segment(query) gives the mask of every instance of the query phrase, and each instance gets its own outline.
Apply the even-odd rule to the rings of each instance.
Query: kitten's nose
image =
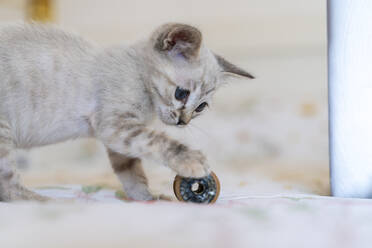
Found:
[[[178,125],[186,125],[186,123],[181,119],[180,118],[177,124]]]

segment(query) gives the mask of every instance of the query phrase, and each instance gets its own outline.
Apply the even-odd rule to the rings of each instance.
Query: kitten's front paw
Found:
[[[199,151],[188,151],[186,155],[181,158],[175,166],[174,169],[177,174],[183,177],[187,177],[198,178],[203,177],[209,175],[210,171],[210,169],[207,163],[206,164],[206,159],[204,155]]]

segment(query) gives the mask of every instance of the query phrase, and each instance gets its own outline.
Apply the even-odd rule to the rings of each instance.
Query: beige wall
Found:
[[[303,47],[316,48],[325,46],[325,12],[326,4],[324,0],[233,0],[226,1],[206,0],[190,0],[186,1],[172,0],[159,0],[155,1],[139,0],[56,0],[57,23],[68,29],[75,30],[103,44],[108,44],[132,41],[150,32],[156,26],[162,23],[171,21],[186,22],[200,27],[204,32],[205,38],[209,45],[218,50],[224,49],[233,52],[238,52],[242,49],[247,49],[249,53],[278,53],[282,48],[289,52],[296,52]],[[25,0],[0,0],[0,21],[8,21],[19,20],[23,18],[23,7]],[[301,51],[313,53],[314,49]]]

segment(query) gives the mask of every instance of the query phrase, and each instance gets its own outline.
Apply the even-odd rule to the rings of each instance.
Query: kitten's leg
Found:
[[[0,201],[26,200],[36,200],[43,201],[47,199],[47,198],[39,195],[27,189],[20,184],[19,176],[16,171],[15,167],[14,152],[14,147],[12,139],[10,133],[9,128],[6,122],[0,120]]]
[[[108,155],[112,166],[115,172],[123,186],[124,191],[129,198],[135,200],[140,200],[144,201],[149,200],[155,200],[160,199],[165,200],[169,200],[169,198],[162,196],[155,196],[150,193],[148,186],[148,182],[141,164],[141,160],[138,158],[131,158],[118,153],[111,151],[113,150],[108,149]]]
[[[113,150],[108,150],[108,155],[113,169],[123,186],[124,191],[129,198],[137,200],[152,200],[153,198],[150,192],[149,192],[147,179],[142,168],[140,159],[136,158],[130,158],[120,154],[112,151]]]
[[[100,138],[107,147],[116,152],[131,157],[145,157],[159,162],[171,168],[179,175],[186,177],[203,177],[210,173],[209,167],[203,154],[199,151],[189,149],[188,147],[177,141],[170,138],[165,134],[150,130],[141,124],[130,122],[120,119],[119,119],[101,127],[102,132],[98,132],[98,138]]]

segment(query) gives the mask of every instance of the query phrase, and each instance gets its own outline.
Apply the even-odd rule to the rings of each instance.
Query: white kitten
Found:
[[[229,74],[253,78],[250,74],[214,54],[203,45],[201,32],[193,27],[182,24],[166,24],[157,29],[148,40],[139,42],[129,47],[114,47],[102,50],[80,38],[51,27],[32,24],[28,25],[6,27],[0,30],[0,200],[5,201],[32,199],[43,200],[44,198],[28,190],[20,184],[15,169],[14,150],[18,148],[30,148],[59,142],[80,137],[96,137],[106,146],[110,160],[115,172],[118,176],[128,197],[138,200],[148,200],[157,199],[149,191],[146,178],[141,165],[141,158],[148,157],[173,169],[177,174],[187,177],[201,177],[209,174],[209,167],[206,159],[200,151],[192,150],[180,142],[147,127],[156,116],[165,124],[183,126],[200,114],[208,104],[215,91]]]

